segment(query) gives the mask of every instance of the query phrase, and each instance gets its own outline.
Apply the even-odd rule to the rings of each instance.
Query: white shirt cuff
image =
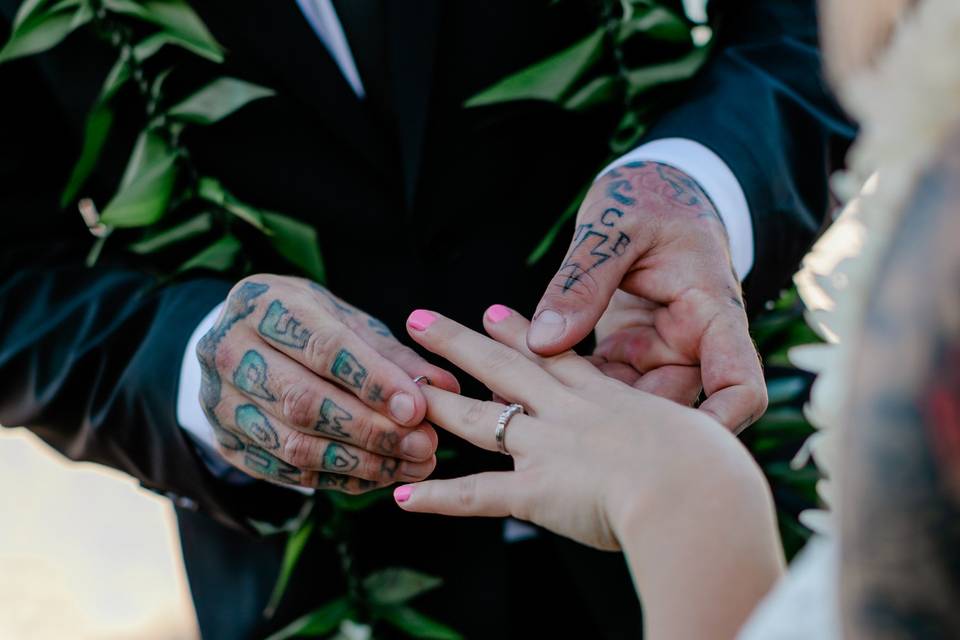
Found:
[[[202,410],[199,399],[201,384],[201,371],[199,361],[196,355],[196,349],[200,339],[214,326],[225,303],[221,303],[211,310],[200,322],[191,335],[183,356],[177,396],[177,419],[181,428],[192,436],[194,441],[205,446],[207,452],[217,452],[216,439],[212,428]]]
[[[741,281],[749,274],[754,262],[754,238],[749,206],[739,182],[726,163],[714,152],[698,142],[683,138],[665,138],[646,143],[627,153],[613,162],[602,171],[600,175],[630,162],[647,161],[668,164],[686,173],[698,183],[714,204],[727,230],[734,269]]]

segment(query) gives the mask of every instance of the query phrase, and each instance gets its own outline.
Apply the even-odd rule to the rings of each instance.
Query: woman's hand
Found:
[[[782,561],[769,490],[749,454],[729,432],[707,414],[637,390],[608,376],[571,351],[543,359],[526,348],[527,319],[498,304],[485,313],[485,328],[494,339],[487,338],[433,312],[417,310],[408,318],[408,332],[417,342],[485,383],[497,396],[524,405],[528,414],[512,416],[505,431],[505,443],[516,464],[513,472],[490,472],[449,480],[434,480],[398,487],[395,500],[404,510],[460,516],[510,516],[527,520],[596,548],[625,551],[644,602],[649,637],[731,637],[781,571]],[[427,402],[427,420],[487,450],[497,450],[495,431],[504,404],[467,398],[436,387],[423,387]]]

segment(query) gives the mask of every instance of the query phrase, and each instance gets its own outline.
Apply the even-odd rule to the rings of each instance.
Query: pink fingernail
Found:
[[[405,485],[396,488],[394,492],[394,498],[397,503],[402,503],[407,501],[410,497],[413,491],[413,487],[409,485]]]
[[[436,320],[436,316],[428,311],[419,309],[412,312],[408,318],[407,323],[412,329],[419,331],[425,331]]]
[[[506,306],[499,304],[495,304],[487,309],[486,316],[494,323],[498,323],[511,315],[511,310]]]

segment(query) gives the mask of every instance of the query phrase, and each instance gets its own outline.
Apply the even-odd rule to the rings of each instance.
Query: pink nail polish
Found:
[[[499,304],[495,304],[487,309],[486,315],[492,323],[498,323],[511,315],[510,309],[503,305]]]
[[[394,498],[397,503],[402,503],[407,501],[410,497],[413,491],[413,487],[409,485],[405,485],[396,488],[394,492]]]
[[[407,323],[412,329],[419,331],[425,331],[436,320],[436,316],[428,311],[419,309],[412,312],[408,318]]]

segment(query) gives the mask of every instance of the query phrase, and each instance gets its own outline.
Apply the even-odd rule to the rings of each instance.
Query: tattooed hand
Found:
[[[698,184],[678,169],[660,163],[636,162],[609,172],[592,187],[580,209],[571,249],[540,302],[526,341],[532,350],[544,356],[566,351],[596,328],[597,346],[593,361],[605,373],[637,388],[689,405],[697,399],[702,387],[708,399],[699,407],[736,432],[760,417],[766,408],[766,391],[757,354],[751,341],[738,278],[733,272],[726,233],[717,211]]]
[[[265,274],[246,278],[233,288],[214,327],[200,341],[197,348],[202,374],[200,402],[214,430],[222,456],[232,464],[255,477],[278,483],[358,493],[398,481],[423,479],[434,470],[437,434],[424,420],[427,402],[413,378],[425,375],[437,386],[457,393],[459,386],[452,374],[431,365],[397,341],[383,323],[334,296],[327,289],[306,280]]]

